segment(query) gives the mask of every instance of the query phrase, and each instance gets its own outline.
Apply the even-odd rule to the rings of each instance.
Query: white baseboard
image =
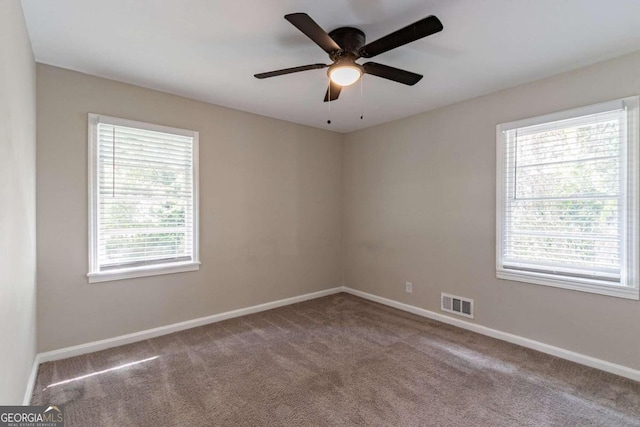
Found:
[[[35,385],[36,380],[39,366],[41,362],[38,354],[36,354],[29,377],[22,405],[30,405],[31,399]]]
[[[577,363],[624,377],[636,381],[640,381],[640,370],[638,370],[568,350],[516,335],[498,330],[460,319],[453,318],[449,316],[368,293],[347,287],[343,287],[341,291],[372,301],[434,320],[475,332],[487,336],[535,350]]]

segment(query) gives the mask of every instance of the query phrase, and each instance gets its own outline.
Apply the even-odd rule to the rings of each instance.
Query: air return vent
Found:
[[[452,313],[462,316],[472,318],[474,317],[474,311],[473,307],[474,303],[472,299],[464,298],[444,293],[441,293],[441,310]]]

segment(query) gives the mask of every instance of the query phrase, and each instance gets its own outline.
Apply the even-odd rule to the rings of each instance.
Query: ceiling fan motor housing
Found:
[[[360,58],[359,49],[366,44],[366,40],[364,32],[356,28],[350,27],[340,27],[330,32],[329,35],[341,48],[340,50],[331,53],[330,57],[334,62],[345,57],[351,57],[354,59]]]

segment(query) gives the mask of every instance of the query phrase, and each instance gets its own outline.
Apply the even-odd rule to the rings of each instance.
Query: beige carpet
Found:
[[[340,294],[206,326],[109,350],[41,365],[32,404],[66,404],[67,426],[322,426],[326,425],[407,426],[640,426],[640,384],[566,361],[429,320],[345,294]]]

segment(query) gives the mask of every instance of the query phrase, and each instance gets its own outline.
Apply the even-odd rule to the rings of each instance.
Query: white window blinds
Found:
[[[627,196],[636,166],[628,155],[628,112],[623,103],[619,101],[615,109],[609,105],[605,111],[533,124],[503,129],[503,143],[499,155],[502,168],[499,184],[502,202],[500,208],[498,270],[527,272],[578,282],[604,285],[631,286],[627,272],[630,244],[636,244],[637,238],[627,239],[632,223],[630,215],[637,215]]]
[[[180,133],[151,129],[159,126],[131,123],[116,119],[98,117],[95,127],[94,229],[93,272],[105,272],[196,261],[195,246],[194,136],[192,132],[176,130]]]

